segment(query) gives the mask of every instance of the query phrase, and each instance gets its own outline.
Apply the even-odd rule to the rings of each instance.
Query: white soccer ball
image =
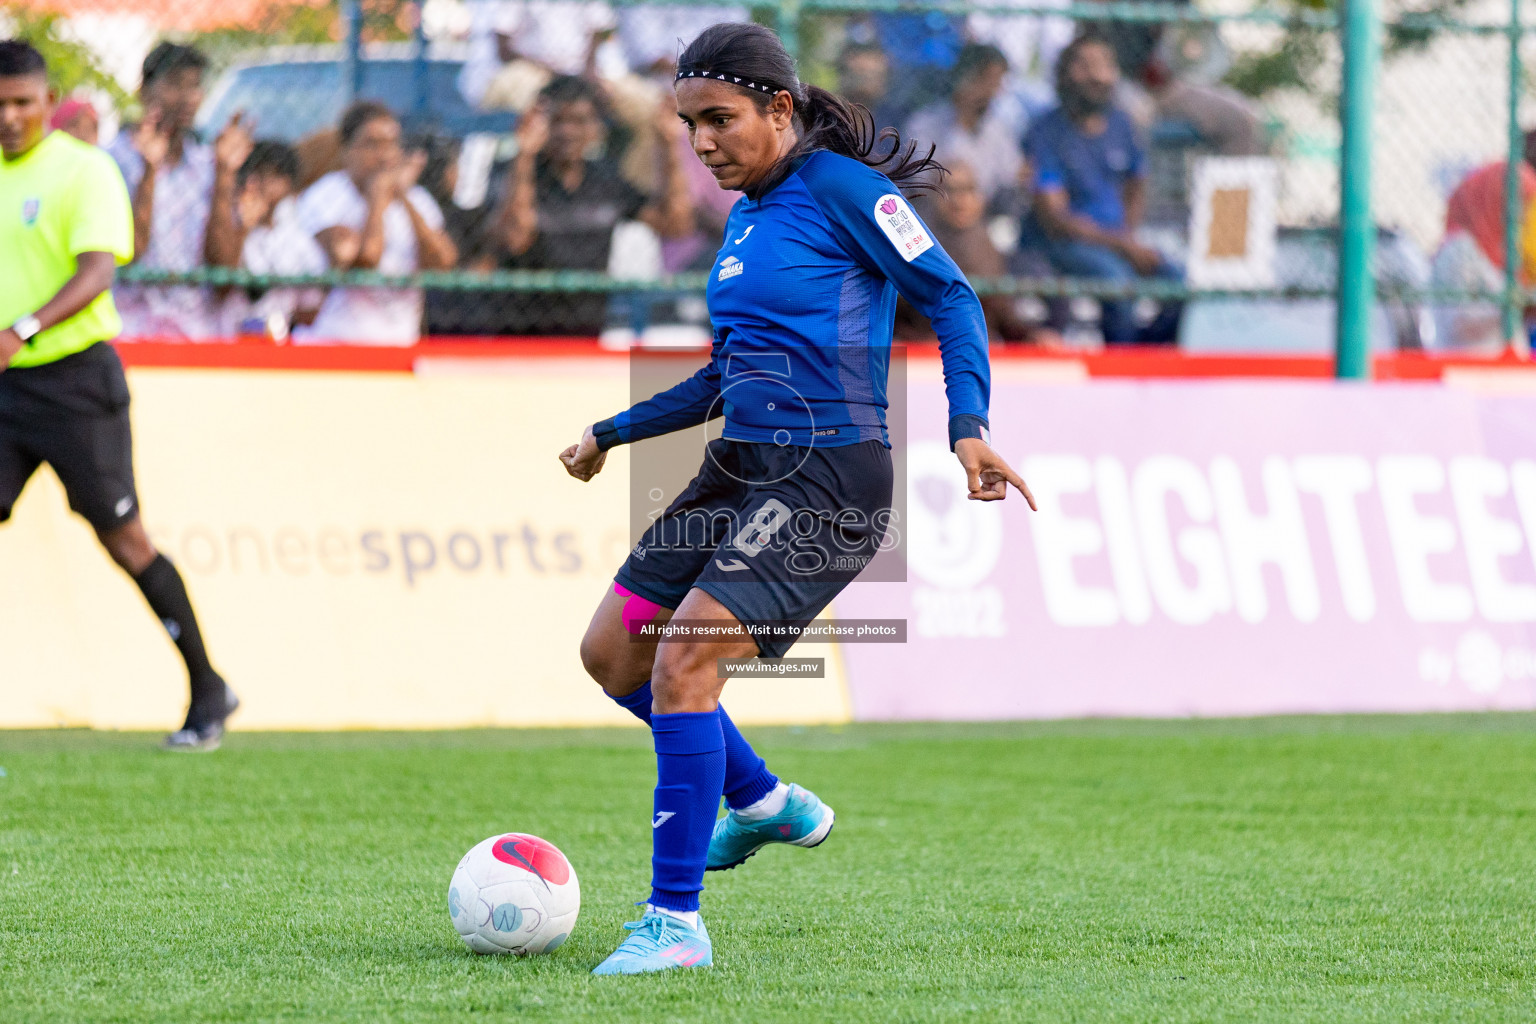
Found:
[[[496,835],[477,844],[463,856],[452,877],[447,902],[453,925],[467,946],[476,953],[529,955],[552,952],[567,940],[575,924],[580,908],[580,887],[574,868],[557,847],[540,837],[517,832]]]

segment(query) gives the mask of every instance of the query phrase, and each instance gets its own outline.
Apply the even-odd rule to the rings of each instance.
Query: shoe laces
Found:
[[[622,945],[632,945],[647,953],[659,951],[670,946],[686,941],[686,936],[682,934],[681,923],[665,914],[659,913],[651,913],[646,915],[639,921],[625,923],[624,927],[632,932]]]

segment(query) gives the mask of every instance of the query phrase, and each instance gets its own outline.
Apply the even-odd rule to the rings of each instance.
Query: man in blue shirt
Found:
[[[1042,251],[1054,270],[1067,276],[1125,282],[1141,277],[1177,279],[1183,275],[1155,250],[1135,240],[1145,206],[1145,156],[1130,117],[1111,103],[1120,76],[1114,50],[1104,38],[1085,34],[1063,50],[1057,68],[1058,106],[1035,122],[1025,140],[1026,154],[1035,172],[1035,198],[1024,229],[1024,245]],[[1176,340],[1179,306],[1168,302],[1154,323],[1138,329],[1131,301],[1105,300],[1102,304],[1102,329],[1106,343],[1167,343]]]

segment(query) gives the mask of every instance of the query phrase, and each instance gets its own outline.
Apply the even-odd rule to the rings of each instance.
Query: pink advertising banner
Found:
[[[908,643],[843,647],[856,719],[992,719],[1091,716],[1199,716],[1536,708],[1536,395],[1496,395],[1434,384],[1349,385],[1319,382],[1096,382],[1084,384],[998,384],[992,398],[994,443],[1026,477],[1041,505],[1035,514],[1014,494],[1003,504],[965,501],[964,477],[944,441],[945,405],[939,384],[910,386],[906,584],[855,583],[834,605],[838,618],[906,618]]]

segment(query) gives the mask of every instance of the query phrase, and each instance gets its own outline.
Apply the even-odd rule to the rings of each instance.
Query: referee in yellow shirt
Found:
[[[132,212],[124,181],[109,154],[47,127],[54,100],[42,54],[24,42],[0,39],[0,326],[0,367],[0,522],[7,520],[25,484],[42,463],[49,463],[65,487],[71,508],[87,520],[114,561],[131,575],[172,638],[188,668],[192,698],[184,726],[165,739],[167,750],[213,750],[220,744],[226,720],[239,703],[222,678],[211,666],[185,584],[175,566],[153,547],[141,523],[133,473],[127,382],[119,358],[108,342],[122,327],[109,290],[117,266],[133,256]]]

